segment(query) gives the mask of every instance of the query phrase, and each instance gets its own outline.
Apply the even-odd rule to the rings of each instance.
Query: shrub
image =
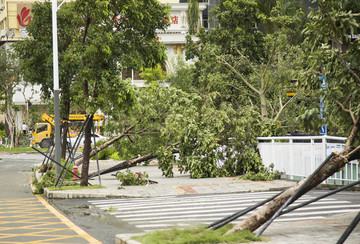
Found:
[[[52,167],[51,170],[47,170],[45,174],[40,181],[35,177],[32,183],[36,188],[34,192],[34,194],[43,194],[45,188],[54,187],[58,176],[55,171],[55,167]],[[68,185],[66,186],[73,185],[77,185],[77,183],[72,182],[68,182],[73,179],[73,174],[67,172],[65,177],[65,181],[63,182],[63,186]],[[73,169],[73,165],[70,165],[69,170],[72,171]],[[61,162],[63,166],[65,162],[66,161],[62,159]],[[33,169],[34,173],[38,169]],[[80,176],[80,173],[77,174]]]
[[[39,181],[35,178],[32,183],[36,188],[34,192],[34,194],[43,194],[44,192],[44,188],[48,187],[55,186],[56,178],[56,174],[54,170],[48,170],[42,178],[41,181]]]
[[[141,173],[138,172],[134,173],[129,170],[124,171],[126,172],[120,172],[117,174],[117,178],[124,186],[135,185],[145,185],[148,183],[147,179],[149,178],[147,172]]]
[[[100,160],[104,159],[108,159],[112,157],[110,156],[117,152],[116,148],[112,146],[111,146],[109,147],[108,147],[98,152],[98,159]],[[96,144],[97,147],[101,146],[104,142],[105,141],[98,141]],[[90,159],[95,160],[96,158],[96,156],[94,156]]]
[[[263,167],[261,168],[259,172],[248,172],[245,174],[239,177],[239,179],[245,180],[258,181],[272,181],[278,179],[280,179],[281,175],[281,174],[278,170],[274,171],[273,172],[274,165],[270,163],[269,168]]]

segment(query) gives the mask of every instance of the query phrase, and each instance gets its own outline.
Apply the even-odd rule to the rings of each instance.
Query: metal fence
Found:
[[[346,137],[322,136],[294,136],[292,137],[258,137],[258,147],[264,165],[269,168],[270,164],[274,164],[274,169],[284,173],[283,178],[298,180],[311,174],[325,159],[331,152],[336,151],[340,152],[344,148]],[[360,178],[359,164],[357,160],[348,162],[342,171],[336,173],[327,179],[325,183],[341,185],[349,184],[356,181]]]

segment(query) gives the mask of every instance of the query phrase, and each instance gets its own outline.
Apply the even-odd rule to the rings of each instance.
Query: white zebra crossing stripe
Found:
[[[111,214],[118,218],[146,231],[149,230],[169,228],[203,224],[210,224],[216,221],[255,204],[276,194],[277,192],[263,192],[259,193],[238,193],[214,195],[201,195],[160,197],[148,198],[94,200],[89,202],[99,208],[103,209],[116,208]],[[327,215],[342,213],[360,211],[360,204],[353,204],[348,201],[327,198],[318,201],[277,218],[276,221],[294,221],[320,219],[326,218]],[[315,197],[304,195],[290,206],[294,206]],[[237,223],[246,217],[243,216],[232,223]]]
[[[252,201],[248,203],[244,203],[244,201],[239,200],[230,203],[225,201],[223,202],[216,202],[215,206],[213,202],[211,203],[204,203],[200,206],[194,206],[194,202],[190,203],[177,203],[175,208],[173,203],[160,203],[155,205],[158,207],[165,208],[168,210],[176,210],[180,207],[183,209],[209,209],[216,208],[221,205],[228,207],[233,207],[237,210],[241,210],[243,208],[248,207],[253,205],[256,201]],[[105,206],[101,205],[96,206],[102,209],[107,209],[111,207],[117,208],[118,211],[130,213],[137,212],[141,211],[141,213],[154,212],[154,203],[150,203],[145,205],[132,205],[124,207],[123,205],[119,204],[110,204]],[[333,200],[331,201],[322,201],[311,204],[313,205],[336,204],[346,204],[350,202],[346,201],[339,201]],[[305,201],[300,201],[296,203],[304,202]],[[201,203],[195,202],[199,204]]]

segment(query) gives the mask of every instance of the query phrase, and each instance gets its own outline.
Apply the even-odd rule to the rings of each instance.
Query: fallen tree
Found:
[[[304,183],[306,179],[304,179],[288,189],[276,198],[260,208],[258,210],[228,231],[224,234],[227,235],[238,231],[247,230],[254,231],[268,221],[280,208],[294,193]],[[360,146],[352,150],[348,148],[346,148],[339,154],[331,159],[313,178],[303,189],[295,200],[318,185],[343,167],[344,167],[347,162],[352,160],[355,154],[358,154],[360,150]]]
[[[305,58],[309,59],[310,67],[323,67],[320,73],[322,77],[330,77],[333,81],[332,85],[335,89],[327,89],[325,93],[328,107],[327,116],[335,120],[343,126],[349,125],[350,131],[348,135],[344,150],[329,160],[313,177],[307,184],[302,187],[306,179],[304,179],[275,198],[260,208],[248,217],[228,231],[225,235],[238,231],[245,230],[254,231],[270,219],[293,194],[297,189],[302,188],[302,190],[294,197],[294,201],[321,183],[336,172],[340,171],[349,161],[355,160],[360,158],[360,149],[358,137],[360,125],[360,120],[359,89],[360,79],[358,73],[358,58],[351,59],[359,55],[359,42],[349,42],[349,38],[347,32],[350,25],[358,26],[355,16],[359,13],[346,12],[342,5],[338,1],[326,2],[323,0],[319,0],[319,11],[310,14],[314,17],[304,32],[307,36],[307,44],[303,46],[310,46],[311,53]],[[307,77],[309,84],[316,85],[315,81],[318,81],[319,73],[309,69],[304,72],[313,73]],[[337,47],[346,41],[348,45],[347,51],[342,51]],[[332,46],[326,45],[329,40],[334,41]],[[346,112],[349,116],[342,116]],[[342,15],[337,14],[341,11]]]
[[[347,162],[358,159],[360,158],[360,146],[354,147],[353,145],[359,132],[360,126],[360,109],[359,111],[351,131],[347,139],[345,147],[340,153],[335,156],[319,170],[303,189],[299,194],[294,200],[294,201],[321,183],[336,172],[340,171],[346,164]],[[294,193],[298,189],[302,186],[306,179],[303,179],[295,185],[291,187],[285,191],[280,195],[260,208],[248,217],[224,234],[227,235],[238,231],[247,230],[254,231],[268,221],[280,208]]]

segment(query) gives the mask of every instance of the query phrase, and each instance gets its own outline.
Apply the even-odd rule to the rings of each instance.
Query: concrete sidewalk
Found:
[[[176,169],[174,169],[174,178],[167,178],[163,176],[161,171],[156,164],[148,166],[137,166],[128,169],[133,172],[146,172],[151,180],[157,181],[157,184],[150,184],[146,186],[131,186],[121,187],[120,183],[112,173],[101,175],[101,185],[106,188],[75,190],[49,191],[46,188],[45,196],[50,199],[59,198],[63,199],[74,198],[102,198],[125,197],[144,197],[167,196],[190,194],[209,194],[224,193],[245,192],[266,191],[283,189],[295,184],[293,181],[279,180],[269,182],[241,181],[236,177],[202,178],[204,179],[191,179],[189,174],[182,174]],[[99,164],[101,170],[114,166],[120,162],[113,160],[101,160]],[[97,172],[97,167],[96,162],[91,162],[89,172]],[[93,185],[100,184],[98,176],[88,181]]]
[[[169,196],[189,194],[209,194],[264,191],[279,190],[293,186],[295,182],[284,180],[279,180],[268,182],[240,181],[235,177],[207,178],[203,179],[191,179],[189,174],[181,174],[175,169],[173,178],[167,178],[163,176],[161,170],[156,165],[138,166],[129,169],[133,172],[146,172],[151,180],[157,181],[159,184],[150,184],[146,186],[132,186],[120,187],[120,183],[112,173],[106,174],[101,176],[101,184],[105,188],[79,190],[45,191],[46,198],[103,198],[126,197],[142,197]],[[268,239],[267,243],[271,244],[294,243],[336,243],[354,217],[356,213],[335,215],[330,218],[318,220],[289,222],[278,222],[272,223],[262,236]],[[350,244],[360,244],[360,226],[357,226],[345,243]],[[138,242],[130,241],[128,235],[118,235],[116,238],[116,243],[129,244]],[[105,169],[117,164],[119,161],[109,160],[100,161],[100,169]],[[95,162],[91,162],[89,172],[94,172],[98,169]],[[99,184],[99,179],[97,177],[90,181],[91,184]]]

